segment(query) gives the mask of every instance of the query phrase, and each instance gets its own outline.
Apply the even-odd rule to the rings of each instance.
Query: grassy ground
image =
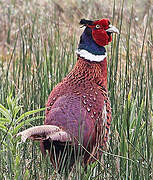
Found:
[[[153,76],[152,72],[153,32],[153,4],[151,0],[119,1],[115,1],[73,0],[62,1],[58,0],[46,0],[42,1],[28,0],[23,1],[17,0],[1,0],[0,5],[0,105],[0,179],[63,179],[56,172],[51,165],[49,159],[44,160],[40,152],[39,143],[34,143],[30,141],[24,144],[20,144],[20,141],[14,137],[17,132],[32,125],[36,125],[43,124],[45,102],[52,88],[72,69],[76,61],[76,57],[75,52],[82,29],[80,29],[79,22],[80,18],[96,19],[108,17],[114,25],[120,29],[120,36],[114,36],[111,44],[107,47],[108,59],[108,81],[109,95],[111,100],[113,121],[112,122],[110,139],[108,149],[103,154],[103,159],[101,163],[97,162],[87,167],[87,174],[79,163],[75,166],[70,178],[83,180],[92,179],[118,179],[122,180],[129,179],[147,180],[152,179],[152,145],[153,141],[152,132],[152,115]]]

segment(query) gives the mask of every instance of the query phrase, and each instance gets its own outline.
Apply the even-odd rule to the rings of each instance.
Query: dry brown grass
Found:
[[[108,18],[112,20],[114,1],[104,1],[100,0],[96,1],[90,0],[87,1],[83,0],[51,0],[41,0],[37,1],[33,0],[28,0],[24,1],[18,0],[10,1],[12,0],[2,0],[0,3],[0,52],[1,56],[8,56],[10,49],[13,50],[16,34],[22,29],[27,28],[32,26],[34,19],[37,21],[38,28],[36,31],[36,35],[41,32],[41,36],[45,38],[48,34],[49,29],[54,30],[56,26],[59,26],[60,34],[67,34],[71,35],[76,34],[78,38],[80,34],[79,22],[81,18],[93,19]],[[133,6],[133,22],[131,30],[131,42],[136,46],[131,48],[140,48],[142,43],[142,35],[144,31],[147,19],[148,11],[151,15],[153,12],[153,2],[150,0],[145,0],[141,1],[137,0],[133,2],[125,1],[124,10],[124,16],[122,30],[122,36],[123,46],[127,35],[129,19],[131,11],[131,7]],[[114,24],[118,25],[119,20],[120,22],[119,16],[121,9],[121,4],[120,0],[115,2],[114,17]],[[153,25],[153,21],[149,21],[151,27]],[[152,47],[152,42],[148,40]],[[134,39],[132,36],[135,36]]]

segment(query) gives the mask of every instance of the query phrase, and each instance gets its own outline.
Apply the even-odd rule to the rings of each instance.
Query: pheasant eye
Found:
[[[97,24],[96,27],[96,29],[99,29],[100,27],[101,26]]]

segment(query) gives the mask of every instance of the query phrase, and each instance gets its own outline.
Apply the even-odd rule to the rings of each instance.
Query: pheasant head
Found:
[[[89,20],[81,19],[80,24],[86,27],[82,35],[81,36],[79,46],[77,53],[77,54],[86,59],[92,61],[100,62],[101,61],[107,56],[104,46],[108,45],[108,43],[112,41],[112,33],[119,33],[118,29],[110,24],[110,22],[108,19],[104,19],[93,21]]]

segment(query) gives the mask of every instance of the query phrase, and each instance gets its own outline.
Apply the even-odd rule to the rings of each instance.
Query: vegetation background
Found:
[[[152,125],[153,69],[152,59],[153,51],[153,1],[149,0],[111,0],[107,1],[95,0],[10,0],[1,0],[0,3],[0,180],[11,179],[62,179],[63,177],[57,174],[50,163],[49,158],[43,159],[39,148],[39,144],[29,141],[23,144],[15,136],[18,132],[31,126],[43,124],[45,103],[49,94],[52,89],[72,68],[76,61],[76,56],[75,52],[82,30],[79,24],[80,18],[93,19],[109,18],[113,24],[121,31],[119,36],[113,35],[113,42],[107,47],[108,59],[108,81],[109,95],[111,100],[113,121],[112,122],[110,139],[108,149],[103,152],[103,161],[98,161],[88,166],[86,174],[80,163],[76,164],[69,178],[75,180],[100,179],[115,179],[123,180],[128,179],[135,180],[147,180],[152,179],[152,160],[153,146]]]

